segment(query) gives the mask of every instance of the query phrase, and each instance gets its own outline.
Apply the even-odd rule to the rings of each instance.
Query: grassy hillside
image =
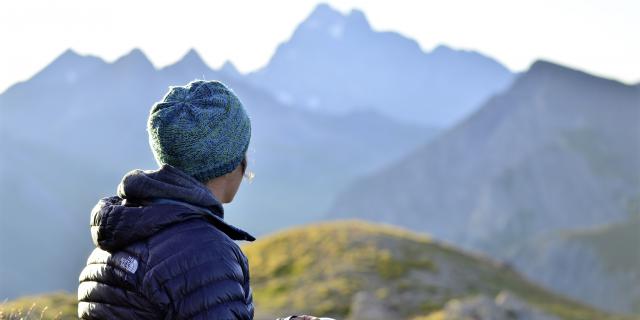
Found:
[[[295,313],[305,313],[346,319],[354,309],[353,297],[365,292],[374,296],[379,304],[394,315],[392,319],[409,319],[428,316],[435,317],[448,300],[483,294],[494,296],[503,290],[508,290],[534,307],[567,320],[590,320],[619,319],[557,296],[528,282],[509,268],[482,257],[463,252],[424,236],[393,227],[356,221],[341,221],[304,226],[286,230],[245,245],[243,249],[249,260],[257,313],[255,319],[269,319]],[[56,293],[49,295],[26,297],[0,305],[1,319],[20,319],[6,316],[20,309],[25,312],[36,302],[36,316],[28,319],[40,319],[40,308],[47,306],[43,319],[54,319],[58,313],[68,318],[75,318],[75,294]],[[370,307],[359,305],[360,310]]]
[[[15,320],[55,319],[63,320],[72,319],[78,319],[77,314],[77,298],[75,294],[60,291],[54,293],[22,297],[18,299],[6,302],[0,302],[0,319]]]
[[[354,294],[362,291],[374,293],[387,308],[402,318],[410,318],[431,313],[440,309],[449,300],[479,294],[495,296],[502,290],[508,290],[533,306],[564,319],[589,320],[615,319],[613,317],[553,294],[527,281],[508,267],[437,242],[430,238],[393,227],[356,221],[344,221],[318,224],[287,230],[265,238],[243,247],[250,261],[252,279],[259,318],[300,312],[344,318],[349,315]]]

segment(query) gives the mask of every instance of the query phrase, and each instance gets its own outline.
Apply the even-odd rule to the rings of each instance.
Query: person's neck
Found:
[[[213,179],[206,184],[208,191],[209,189],[216,199],[222,203],[226,203],[225,200],[225,190],[226,190],[224,181],[223,181],[219,179]]]

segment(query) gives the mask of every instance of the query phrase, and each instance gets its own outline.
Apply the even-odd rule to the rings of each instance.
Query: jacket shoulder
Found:
[[[161,308],[170,313],[173,319],[192,318],[209,314],[213,316],[232,319],[251,319],[253,315],[253,308],[249,284],[248,263],[238,245],[224,233],[204,219],[191,219],[163,230],[148,239],[148,261],[143,283],[145,294],[158,303]]]
[[[113,317],[124,318],[153,319],[158,317],[156,305],[139,290],[142,284],[148,253],[145,244],[138,242],[117,251],[110,252],[97,247],[90,254],[85,265],[78,278],[79,282],[77,294],[78,302],[78,318],[83,319],[104,319]]]

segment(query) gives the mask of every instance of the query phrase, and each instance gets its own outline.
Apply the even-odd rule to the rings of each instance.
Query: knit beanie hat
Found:
[[[250,142],[251,128],[250,120],[240,100],[231,89],[219,81],[194,80],[184,86],[170,86],[169,90],[162,100],[154,104],[150,111],[147,126],[149,141],[155,159],[159,166],[167,164],[180,169],[197,180],[204,183],[211,179],[232,171],[241,163]]]

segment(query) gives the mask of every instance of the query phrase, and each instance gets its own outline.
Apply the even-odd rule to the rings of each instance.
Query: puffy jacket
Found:
[[[79,276],[78,299],[78,316],[82,319],[253,319],[254,312],[247,259],[234,240],[255,240],[251,235],[225,222],[223,206],[204,185],[180,170],[169,165],[165,165],[157,170],[134,170],[126,174],[117,188],[117,195],[100,199],[91,212],[90,232],[95,247]]]

